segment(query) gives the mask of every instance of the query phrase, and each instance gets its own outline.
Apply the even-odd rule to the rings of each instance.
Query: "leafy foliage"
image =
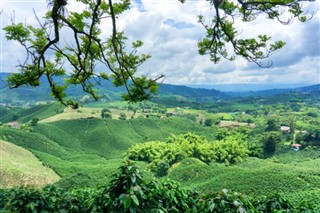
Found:
[[[105,109],[105,108],[101,110],[101,117],[104,118],[112,118],[112,115],[110,110],[109,109]]]
[[[157,141],[138,144],[132,147],[127,151],[126,155],[127,159],[144,161],[148,162],[150,169],[160,176],[166,175],[170,166],[188,157],[194,157],[208,164],[214,162],[224,163],[230,165],[242,162],[247,157],[249,152],[247,146],[244,142],[237,140],[235,136],[234,138],[229,137],[223,141],[209,142],[203,137],[191,133],[169,137],[166,142],[159,142]]]
[[[138,77],[134,76],[139,66],[151,56],[147,54],[136,55],[137,49],[143,45],[143,41],[133,41],[131,47],[127,49],[126,44],[128,39],[123,32],[117,32],[116,18],[122,13],[130,8],[130,0],[124,0],[114,3],[110,0],[107,2],[99,0],[95,2],[79,1],[78,3],[84,5],[86,9],[80,12],[70,11],[67,16],[64,12],[68,1],[59,1],[53,0],[49,2],[49,10],[44,18],[43,23],[38,19],[40,25],[39,29],[30,25],[25,26],[21,23],[12,23],[11,25],[4,27],[6,39],[16,41],[25,48],[26,54],[26,60],[18,66],[21,73],[12,74],[8,79],[10,87],[15,88],[25,84],[33,86],[40,86],[40,77],[45,76],[48,80],[53,97],[65,105],[68,105],[74,108],[78,108],[79,104],[74,100],[67,98],[66,89],[72,85],[81,85],[82,89],[89,94],[95,99],[99,98],[97,91],[94,88],[94,82],[98,82],[102,79],[112,79],[114,86],[125,86],[129,94],[123,95],[123,99],[135,102],[148,99],[155,93],[158,87],[156,81],[159,77],[155,79],[149,79],[145,76]],[[102,39],[101,20],[105,18],[109,19],[112,28],[111,35],[106,39]],[[73,41],[69,44],[60,44],[61,36],[60,31],[68,28],[73,34]],[[56,76],[65,76],[64,82],[57,81]],[[67,67],[72,67],[72,73],[66,77]],[[104,66],[103,70],[96,72],[96,68],[100,64]],[[53,61],[48,59],[51,54],[48,50],[53,51],[54,55]]]
[[[127,161],[125,165],[121,166],[118,174],[116,174],[111,184],[105,187],[90,189],[81,189],[65,192],[62,190],[51,186],[41,189],[35,189],[21,188],[10,190],[0,190],[0,196],[5,198],[0,204],[0,210],[12,212],[41,212],[45,211],[54,212],[124,212],[220,212],[251,212],[253,213],[281,211],[302,212],[315,212],[316,210],[307,203],[296,207],[278,194],[267,197],[253,199],[242,194],[225,190],[203,194],[196,191],[183,189],[177,182],[169,180],[155,180],[147,181],[141,174],[138,167]]]
[[[275,19],[284,24],[289,24],[293,18],[298,18],[301,22],[305,22],[308,18],[306,17],[300,4],[301,0],[292,0],[262,1],[240,0],[236,1],[224,0],[210,0],[210,4],[215,14],[207,24],[204,15],[199,15],[199,21],[206,30],[206,35],[202,40],[198,42],[198,50],[201,55],[210,54],[210,60],[217,64],[222,58],[233,61],[236,56],[242,56],[250,62],[254,62],[261,67],[268,67],[272,66],[272,61],[264,65],[263,60],[269,57],[271,53],[281,48],[286,44],[282,41],[275,41],[274,43],[270,44],[271,37],[264,35],[259,35],[255,38],[243,38],[240,31],[235,27],[235,20],[241,18],[243,22],[250,22],[256,19],[261,14],[266,14],[268,19]],[[285,13],[289,14],[292,16],[288,21],[284,21],[281,16]]]

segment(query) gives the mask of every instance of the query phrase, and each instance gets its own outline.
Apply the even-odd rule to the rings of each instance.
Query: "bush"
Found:
[[[179,162],[184,159],[190,157],[196,158],[208,164],[215,162],[225,163],[228,165],[236,164],[243,161],[248,156],[249,152],[246,143],[242,142],[241,137],[239,142],[235,137],[229,137],[222,141],[208,142],[205,138],[191,133],[169,137],[166,142],[159,142],[157,141],[138,144],[130,148],[126,153],[126,157],[131,160],[145,161],[149,163],[149,169],[159,176],[163,176],[167,174],[167,170],[175,163]]]

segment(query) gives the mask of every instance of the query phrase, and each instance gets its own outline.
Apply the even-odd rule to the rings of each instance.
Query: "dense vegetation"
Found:
[[[316,207],[309,203],[301,202],[295,205],[292,204],[278,194],[253,199],[244,195],[235,192],[231,192],[225,189],[220,192],[200,194],[198,191],[184,189],[176,182],[169,180],[146,180],[135,165],[128,161],[125,165],[121,166],[119,172],[113,179],[109,185],[97,188],[72,190],[67,192],[54,187],[47,187],[41,190],[19,188],[11,190],[1,190],[0,193],[1,200],[0,207],[6,211],[21,212],[40,212],[44,211],[53,212],[59,212],[63,211],[74,212],[175,212],[250,212],[254,213],[265,212],[317,212]]]
[[[183,135],[169,137],[166,142],[149,142],[141,144],[138,144],[129,149],[125,156],[134,161],[135,160],[145,161],[149,163],[149,166],[157,175],[162,176],[167,175],[168,170],[173,164],[177,163],[186,158],[194,157],[205,163],[209,164],[213,162],[217,162],[224,163],[228,165],[231,165],[242,162],[249,155],[249,150],[244,140],[242,135],[237,135],[240,137],[232,137],[234,138],[226,137],[223,141],[209,142],[204,138],[190,133]]]
[[[82,209],[86,211],[95,209],[107,208],[111,211],[117,208],[126,211],[152,208],[167,211],[175,209],[182,211],[190,205],[195,206],[196,211],[217,211],[222,208],[229,208],[238,209],[231,203],[235,201],[248,212],[267,212],[266,208],[290,208],[292,212],[316,212],[320,207],[320,171],[318,166],[320,158],[319,143],[319,134],[320,114],[317,106],[318,99],[307,100],[303,95],[288,95],[288,99],[278,100],[277,96],[251,98],[225,99],[216,103],[188,101],[180,98],[168,105],[159,98],[156,103],[150,102],[134,104],[119,102],[86,102],[87,106],[92,108],[80,108],[76,110],[67,110],[56,104],[41,105],[34,107],[23,107],[11,106],[1,107],[1,139],[22,147],[30,151],[46,166],[54,170],[62,179],[49,187],[41,189],[24,188],[1,191],[2,206],[13,211],[19,203],[15,198],[24,200],[22,205],[30,207],[43,204],[59,209]],[[136,161],[144,178],[140,185],[149,199],[133,191],[136,198],[129,193],[128,199],[120,194],[114,195],[110,191],[113,179],[112,175],[121,165],[124,157]],[[163,194],[160,189],[172,187],[172,195]],[[301,144],[299,151],[295,151],[289,146],[295,143]],[[290,127],[291,132],[281,132],[280,126]],[[185,206],[180,203],[175,203],[174,199],[185,200]],[[36,201],[37,196],[44,200],[40,202]],[[99,200],[105,194],[104,201]],[[151,200],[156,196],[157,202]],[[174,103],[178,103],[175,107],[171,107]],[[233,193],[237,191],[246,194]],[[53,204],[50,200],[57,200]],[[203,201],[200,207],[199,200]]]
[[[12,143],[30,151],[46,166],[52,169],[62,179],[53,185],[41,189],[27,188],[0,189],[0,211],[9,212],[311,212],[319,212],[320,171],[318,166],[320,141],[319,123],[319,84],[309,90],[292,90],[284,92],[272,91],[270,97],[253,93],[243,94],[227,94],[217,91],[162,85],[162,91],[168,90],[166,94],[154,96],[158,90],[157,82],[163,75],[156,76],[152,79],[137,70],[151,55],[137,52],[144,42],[130,40],[118,26],[120,15],[131,9],[131,0],[111,1],[77,1],[81,7],[65,9],[70,3],[66,0],[49,0],[46,14],[42,18],[36,17],[39,27],[25,23],[15,23],[14,17],[11,24],[3,28],[5,38],[19,43],[25,49],[25,60],[17,66],[20,73],[15,72],[4,81],[11,88],[23,88],[18,92],[10,94],[7,87],[1,85],[1,92],[7,92],[2,97],[0,112],[1,128],[0,143]],[[224,59],[232,61],[239,56],[261,67],[272,67],[272,61],[265,61],[271,54],[285,45],[285,41],[272,41],[268,35],[259,34],[248,37],[239,36],[236,23],[250,22],[265,14],[270,21],[275,20],[288,25],[294,18],[305,23],[309,18],[300,0],[256,1],[229,1],[209,0],[207,6],[215,12],[198,16],[198,22],[205,28],[205,33],[198,42],[199,55],[209,55],[212,62],[217,63]],[[120,98],[132,102],[151,100],[152,104],[146,106],[128,105],[124,107],[111,108],[106,103]],[[49,93],[59,102],[73,109],[72,116],[68,117],[69,111],[55,104],[43,106],[43,102],[50,101]],[[79,106],[92,106],[91,100],[100,99],[101,109],[85,110]],[[130,160],[121,166],[123,157],[133,160],[143,168],[148,168],[142,172]],[[118,92],[109,88],[99,89],[95,84],[120,87]],[[121,171],[114,177],[110,176],[119,166]],[[37,91],[24,86],[40,87],[44,88]],[[184,188],[167,176],[180,181]],[[248,196],[238,193],[229,190],[245,192]],[[102,20],[109,20],[107,28]],[[154,175],[162,177],[154,180]],[[105,29],[111,29],[106,35]]]

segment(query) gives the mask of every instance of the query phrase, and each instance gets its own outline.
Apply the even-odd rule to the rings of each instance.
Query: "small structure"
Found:
[[[289,126],[281,126],[280,129],[283,133],[290,133],[291,130]]]
[[[302,145],[300,144],[291,144],[291,147],[293,151],[299,151]]]
[[[7,124],[8,126],[12,128],[19,129],[20,127],[20,123],[16,122],[11,122]]]
[[[175,112],[167,112],[166,115],[167,117],[172,116],[176,116],[178,113],[174,111]]]

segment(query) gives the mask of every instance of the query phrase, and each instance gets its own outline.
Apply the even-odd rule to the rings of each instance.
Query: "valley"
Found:
[[[147,102],[131,104],[117,100],[95,102],[86,100],[79,109],[66,108],[58,103],[52,102],[31,106],[26,104],[1,106],[0,148],[3,154],[1,175],[10,181],[1,181],[1,188],[9,188],[29,185],[38,188],[49,183],[56,187],[69,191],[78,190],[82,188],[94,188],[111,183],[118,168],[124,165],[127,158],[140,168],[142,173],[147,180],[158,179],[164,182],[168,179],[178,181],[185,190],[196,190],[202,193],[218,192],[226,189],[243,193],[251,197],[261,197],[278,193],[292,203],[299,204],[302,200],[315,209],[320,209],[320,139],[319,126],[320,122],[319,99],[319,89],[308,91],[308,96],[303,89],[267,96],[235,97],[195,99],[187,96],[179,87],[170,86],[171,90]],[[10,156],[26,156],[20,149],[33,155],[39,163],[15,162],[19,166],[10,174],[2,171],[9,171],[11,166],[8,151],[8,144],[18,148],[10,148]],[[36,174],[38,170],[48,182],[35,181],[33,177],[23,178],[28,173]],[[295,151],[290,144],[300,144],[301,148]],[[209,91],[201,90],[197,97],[203,97]],[[289,127],[289,132],[282,131],[281,127]],[[52,172],[43,172],[39,169],[48,169]],[[42,168],[37,169],[40,163]]]

